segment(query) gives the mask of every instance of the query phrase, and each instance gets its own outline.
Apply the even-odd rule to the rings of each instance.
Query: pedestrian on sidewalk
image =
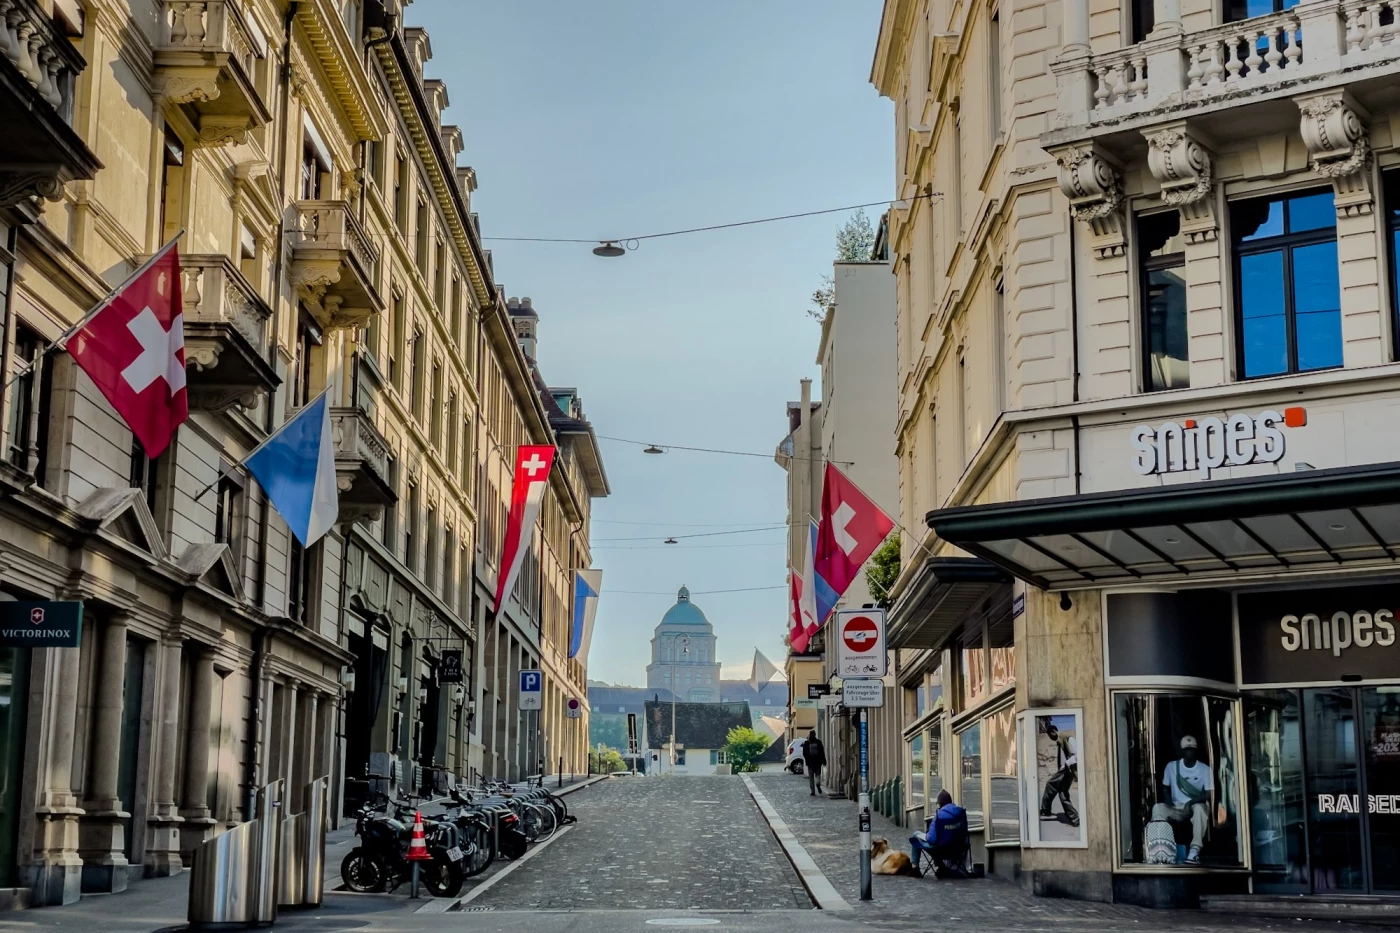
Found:
[[[808,738],[803,747],[803,761],[809,777],[809,787],[810,795],[822,794],[821,775],[827,761],[823,743],[817,737],[816,730],[810,730]]]

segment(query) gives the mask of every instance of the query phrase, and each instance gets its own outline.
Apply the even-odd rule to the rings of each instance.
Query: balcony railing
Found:
[[[184,281],[183,305],[186,322],[227,323],[245,339],[258,354],[265,354],[267,347],[267,323],[270,317],[270,309],[231,261],[224,255],[185,254],[180,257],[182,277]]]
[[[298,214],[296,247],[301,248],[334,250],[348,253],[364,272],[371,270],[377,260],[377,252],[346,201],[299,201],[297,205]]]
[[[227,0],[166,0],[164,14],[164,48],[173,51],[203,53],[227,53],[246,76],[252,75],[259,53],[251,32],[237,5]]]
[[[243,142],[249,129],[266,124],[271,117],[254,84],[257,60],[266,55],[265,40],[244,17],[234,0],[164,0],[162,11],[162,31],[152,60],[160,80],[160,93],[169,102],[188,106],[198,115],[199,141],[204,146]]]
[[[1344,73],[1400,58],[1400,0],[1344,0],[1334,3],[1310,3],[1250,19],[1162,37],[1153,36],[1133,46],[1065,61],[1055,67],[1061,91],[1060,121],[1065,126],[1116,124],[1149,111],[1170,110],[1174,116],[1185,116],[1194,106],[1315,82],[1327,73]]]
[[[355,407],[334,407],[331,411],[332,434],[340,496],[340,522],[347,523],[378,520],[385,506],[393,504],[397,497],[390,483],[389,443],[362,409]]]
[[[181,257],[187,368],[188,367],[190,407],[208,411],[225,411],[236,405],[249,409],[280,384],[280,379],[267,360],[270,309],[233,263],[223,254],[188,254]]]
[[[52,19],[35,0],[0,0],[0,53],[12,63],[47,103],[53,107],[66,122],[70,119],[74,78],[85,66],[84,60],[71,41],[59,32]]]
[[[298,295],[325,328],[336,329],[365,326],[373,315],[384,309],[372,278],[379,254],[345,201],[306,200],[297,202],[297,220],[291,243],[293,253],[292,280]]]

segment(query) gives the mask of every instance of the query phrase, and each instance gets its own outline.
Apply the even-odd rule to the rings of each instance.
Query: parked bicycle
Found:
[[[411,826],[402,820],[413,804],[407,801],[396,801],[396,817],[380,814],[368,804],[357,813],[356,834],[362,842],[342,860],[341,871],[342,879],[349,890],[360,893],[392,892],[411,875],[412,867],[406,858],[412,833]],[[463,862],[467,861],[467,853],[463,850],[457,826],[450,822],[424,819],[425,842],[432,859],[421,864],[420,878],[431,896],[455,897],[460,893],[465,875]]]

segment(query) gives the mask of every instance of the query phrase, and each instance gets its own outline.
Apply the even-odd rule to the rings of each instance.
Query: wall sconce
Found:
[[[396,682],[396,688],[397,692],[401,698],[408,693],[408,677],[399,677]]]
[[[417,694],[418,701],[421,703],[426,703],[428,696],[428,690],[424,687],[420,687]]]

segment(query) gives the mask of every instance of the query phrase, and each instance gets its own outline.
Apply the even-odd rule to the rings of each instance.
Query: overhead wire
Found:
[[[598,439],[646,447],[657,447],[663,451],[677,450],[725,455],[773,459],[775,454],[698,447],[659,443],[602,435],[596,435]],[[855,465],[853,461],[840,461],[827,458],[802,457],[794,455],[783,455],[793,460],[816,462],[827,462],[847,466]]]
[[[721,536],[752,533],[776,530],[787,530],[789,526],[785,522],[783,524],[723,531],[673,535],[667,536],[671,539],[676,540],[703,537]],[[633,541],[652,541],[663,536],[659,534],[643,536],[591,539],[595,542]]]

